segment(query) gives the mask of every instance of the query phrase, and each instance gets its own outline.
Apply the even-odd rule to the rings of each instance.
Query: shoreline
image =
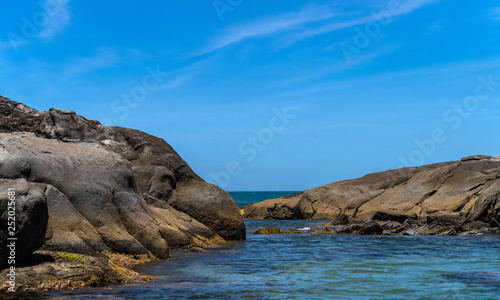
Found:
[[[153,279],[149,277],[138,273],[128,268],[139,264],[160,260],[150,255],[127,255],[107,252],[97,256],[74,253],[51,251],[36,251],[28,260],[16,268],[15,280],[15,292],[9,291],[10,284],[6,275],[8,268],[1,271],[2,280],[0,283],[0,293],[15,294],[25,292],[40,292],[54,290],[67,290],[107,286],[117,284],[121,284],[133,282],[147,282]]]
[[[137,266],[153,262],[167,262],[175,258],[161,259],[151,254],[128,254],[112,253],[108,251],[95,255],[89,255],[56,251],[36,251],[29,259],[16,268],[16,283],[14,292],[9,291],[10,286],[7,274],[10,270],[7,268],[0,271],[0,295],[14,295],[19,293],[52,291],[59,290],[72,290],[103,287],[131,283],[144,283],[154,281],[154,279],[133,270]],[[172,251],[207,252],[211,249],[217,249],[230,248],[240,241],[205,241],[201,243],[179,248],[172,249]]]
[[[14,297],[28,293],[36,292],[61,291],[96,288],[129,283],[143,283],[154,282],[156,279],[133,270],[144,264],[166,262],[175,258],[159,259],[149,255],[128,255],[112,253],[103,253],[99,256],[91,256],[64,252],[38,251],[33,254],[38,256],[38,260],[27,262],[17,269],[23,274],[32,276],[28,281],[25,276],[22,285],[18,285],[15,293],[5,293],[4,285],[0,285],[0,295],[7,297]],[[88,267],[89,263],[100,268],[87,268],[82,277],[76,280],[71,280],[63,276],[57,279],[47,279],[39,281],[46,273],[38,273],[34,276],[33,269],[40,270],[48,266],[59,268],[65,267],[69,269],[80,268],[84,265]],[[342,225],[327,226],[325,223],[324,226],[332,228],[329,232],[320,232],[317,227],[311,227],[309,232],[295,231],[288,227],[280,227],[281,232],[272,231],[265,234],[305,235],[333,235],[335,230],[342,228]],[[195,247],[172,249],[176,252],[208,252],[212,249],[230,249],[243,241],[231,241],[217,247],[202,248]],[[285,223],[289,221],[302,221],[325,222],[329,220],[256,220],[246,219],[245,221],[255,221],[259,223],[263,221],[272,221],[276,224]],[[498,234],[468,234],[462,233],[455,235],[440,235],[444,237],[450,237],[459,238],[463,236],[498,236]],[[410,236],[402,234],[398,235],[386,234],[370,234],[381,238],[386,237],[390,238],[395,237]],[[364,235],[358,233],[340,234],[347,238]],[[427,234],[415,234],[422,239],[426,236],[435,237],[439,235]],[[47,261],[48,257],[54,258],[53,262]],[[248,234],[258,235],[253,231]],[[71,277],[71,274],[67,273],[67,277]]]

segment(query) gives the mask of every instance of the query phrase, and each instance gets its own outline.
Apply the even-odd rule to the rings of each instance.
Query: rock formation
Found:
[[[37,208],[36,213],[27,210],[22,213],[33,214],[19,219],[21,227],[36,222],[38,231],[31,233],[33,246],[27,247],[31,252],[41,245],[43,250],[91,254],[107,251],[129,254],[152,254],[159,258],[169,258],[171,247],[207,246],[227,240],[240,240],[245,238],[245,226],[241,215],[233,199],[223,190],[204,181],[194,173],[184,160],[163,140],[139,131],[125,128],[102,126],[99,122],[87,120],[73,112],[54,109],[45,112],[41,112],[0,96],[0,158],[1,198],[0,215],[5,213],[4,195],[12,182],[24,182],[24,195],[34,204],[46,203],[44,208]],[[6,227],[2,216],[0,244],[5,244]],[[48,212],[48,221],[43,219],[43,209]]]
[[[335,182],[294,195],[265,201],[242,208],[247,219],[344,219],[344,214],[352,222],[376,220],[380,222],[389,221],[400,225],[408,220],[406,229],[413,228],[415,233],[443,232],[445,228],[454,228],[456,232],[475,230],[486,227],[500,227],[500,157],[480,156],[472,156],[458,161],[434,164],[420,167],[405,168],[370,174],[358,179]]]
[[[48,213],[46,200],[47,196],[42,188],[33,183],[28,182],[24,179],[10,180],[12,179],[0,179],[0,191],[4,191],[0,194],[0,210],[1,214],[0,241],[0,267],[1,267],[21,261],[30,255],[42,245],[46,230],[49,217]],[[0,158],[3,154],[2,149],[0,145]],[[12,194],[9,195],[8,189],[12,189]],[[13,246],[9,247],[12,241]]]

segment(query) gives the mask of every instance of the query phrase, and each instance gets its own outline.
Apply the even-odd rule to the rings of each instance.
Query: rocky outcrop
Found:
[[[252,219],[271,219],[281,215],[283,219],[336,219],[343,224],[347,221],[341,217],[346,215],[350,223],[375,220],[381,223],[388,220],[403,224],[407,220],[412,220],[423,226],[418,233],[428,232],[434,230],[438,231],[444,228],[455,228],[458,233],[482,226],[493,227],[500,227],[500,157],[474,156],[459,161],[442,163],[370,174],[358,179],[336,182],[285,198],[274,199],[243,207],[245,217]],[[281,214],[286,210],[288,214]]]
[[[379,235],[384,233],[382,226],[377,222],[372,220],[361,224],[353,223],[355,224],[348,224],[335,227],[330,227],[327,223],[325,229],[316,230],[311,234],[347,234],[370,235]]]
[[[0,268],[8,266],[12,266],[24,260],[42,245],[46,230],[49,217],[47,208],[45,191],[35,184],[28,182],[24,179],[11,180],[9,179],[0,179],[0,210],[1,214],[0,239]],[[0,148],[0,157],[4,154]]]
[[[81,252],[99,252],[109,249],[119,253],[134,254],[146,254],[150,251],[159,258],[169,258],[169,246],[163,238],[152,213],[137,189],[135,185],[131,168],[125,159],[115,153],[100,149],[94,144],[65,143],[58,140],[51,140],[37,137],[33,134],[25,133],[6,134],[2,133],[0,139],[3,149],[2,162],[0,173],[2,177],[11,179],[24,178],[39,185],[49,198],[52,218],[50,224],[48,247],[62,248],[66,251]]]
[[[22,292],[37,291],[58,290],[95,287],[132,282],[146,282],[151,280],[151,278],[139,274],[125,267],[126,266],[147,262],[153,260],[145,256],[136,256],[137,258],[117,254],[105,253],[104,255],[94,256],[64,252],[48,251],[36,251],[32,257],[31,261],[28,263],[17,265],[15,272],[15,281],[11,281],[11,277],[9,268],[0,272],[0,292]]]
[[[245,238],[246,231],[243,219],[236,204],[229,194],[218,187],[207,183],[194,173],[191,169],[166,142],[158,138],[136,130],[113,127],[111,136],[114,140],[106,139],[100,141],[100,145],[109,150],[117,153],[128,159],[131,165],[138,189],[148,199],[158,199],[168,204],[177,210],[190,216],[209,228],[216,233],[226,239],[233,240],[240,240]]]
[[[45,239],[39,237],[33,242],[39,246],[43,240],[42,250],[59,251],[92,255],[104,251],[131,254],[152,254],[159,258],[169,258],[171,248],[195,246],[212,246],[228,240],[240,240],[245,238],[245,226],[240,212],[232,198],[223,190],[202,180],[170,146],[163,140],[139,131],[125,128],[102,126],[99,122],[88,120],[71,111],[53,109],[43,113],[0,96],[0,178],[16,181],[23,180],[46,201],[45,209],[48,213],[47,231],[40,225],[39,230],[44,231]]]

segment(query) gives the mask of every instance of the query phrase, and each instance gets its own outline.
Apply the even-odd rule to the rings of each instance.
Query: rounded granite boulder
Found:
[[[44,191],[32,183],[30,183],[23,179],[12,180],[8,179],[0,179],[0,268],[8,267],[12,266],[16,267],[25,259],[42,246],[48,222],[48,211],[46,197]]]

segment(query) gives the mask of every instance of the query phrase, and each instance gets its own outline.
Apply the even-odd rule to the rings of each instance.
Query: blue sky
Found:
[[[98,1],[43,0],[26,2],[5,1],[1,5],[5,13],[0,22],[0,94],[40,110],[54,107],[73,110],[89,119],[99,120],[104,124],[134,128],[165,138],[201,177],[228,190],[302,190],[339,180],[355,178],[376,171],[459,159],[467,155],[483,154],[495,156],[500,154],[500,5],[491,1],[436,0],[332,1],[259,1],[255,0],[147,1]]]

